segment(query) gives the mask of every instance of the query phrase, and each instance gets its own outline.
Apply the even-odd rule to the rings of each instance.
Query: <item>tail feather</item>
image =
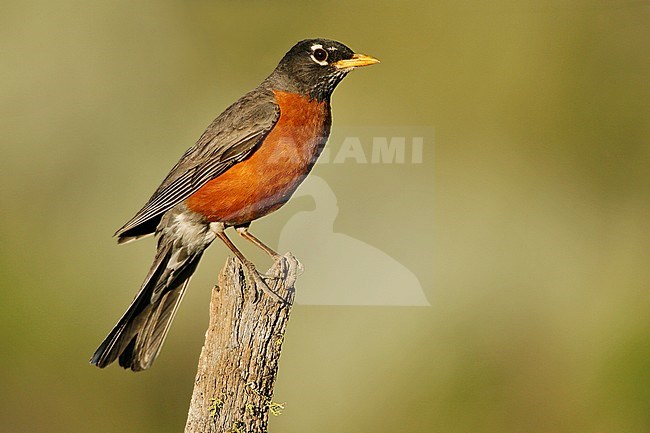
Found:
[[[179,305],[182,299],[190,279],[189,277],[176,289],[165,293],[156,304],[152,306],[151,310],[140,327],[137,336],[132,338],[129,344],[119,356],[119,364],[123,367],[138,371],[149,368],[158,355]]]
[[[90,362],[102,369],[119,358],[119,364],[124,368],[138,371],[149,368],[157,357],[190,279],[202,255],[203,249],[188,254],[184,247],[176,247],[174,242],[167,242],[160,238],[158,252],[150,271],[136,296],[120,320],[95,352]]]

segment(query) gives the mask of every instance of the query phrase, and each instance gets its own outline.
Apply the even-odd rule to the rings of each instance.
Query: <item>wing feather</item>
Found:
[[[252,153],[277,122],[280,114],[279,108],[271,91],[259,88],[247,94],[227,109],[211,123],[194,146],[187,150],[165,178],[149,200],[137,214],[115,233],[119,237],[131,237],[128,232],[160,216],[201,188],[204,184],[220,175],[236,163],[243,160]],[[143,233],[138,233],[138,238]]]

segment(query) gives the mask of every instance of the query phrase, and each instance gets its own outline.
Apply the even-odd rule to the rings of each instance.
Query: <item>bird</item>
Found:
[[[331,95],[343,78],[355,68],[380,63],[376,58],[355,52],[341,42],[321,37],[299,41],[284,55],[273,72],[256,87],[231,105],[210,124],[194,145],[185,152],[142,208],[114,234],[121,245],[153,234],[157,239],[157,249],[153,263],[138,292],[126,311],[92,356],[90,363],[102,369],[117,360],[121,367],[137,372],[150,368],[157,357],[191,278],[205,250],[218,237],[251,272],[258,277],[264,291],[282,301],[259,277],[252,262],[248,261],[227,236],[225,230],[231,228],[275,259],[280,255],[248,231],[252,222],[277,210],[286,203],[310,171],[324,147],[331,129]]]

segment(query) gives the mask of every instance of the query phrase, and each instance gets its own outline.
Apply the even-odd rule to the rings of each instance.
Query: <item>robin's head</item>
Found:
[[[312,98],[320,100],[328,100],[336,85],[354,68],[379,63],[377,59],[361,54],[357,54],[340,42],[320,38],[300,41],[289,50],[282,59],[269,79],[273,87],[278,90],[289,91],[308,95]]]

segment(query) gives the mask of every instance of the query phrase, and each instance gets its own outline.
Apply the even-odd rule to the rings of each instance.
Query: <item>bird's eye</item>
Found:
[[[315,49],[312,55],[314,59],[315,60],[320,63],[325,62],[328,56],[328,54],[326,50],[321,48],[316,48],[318,49]]]

